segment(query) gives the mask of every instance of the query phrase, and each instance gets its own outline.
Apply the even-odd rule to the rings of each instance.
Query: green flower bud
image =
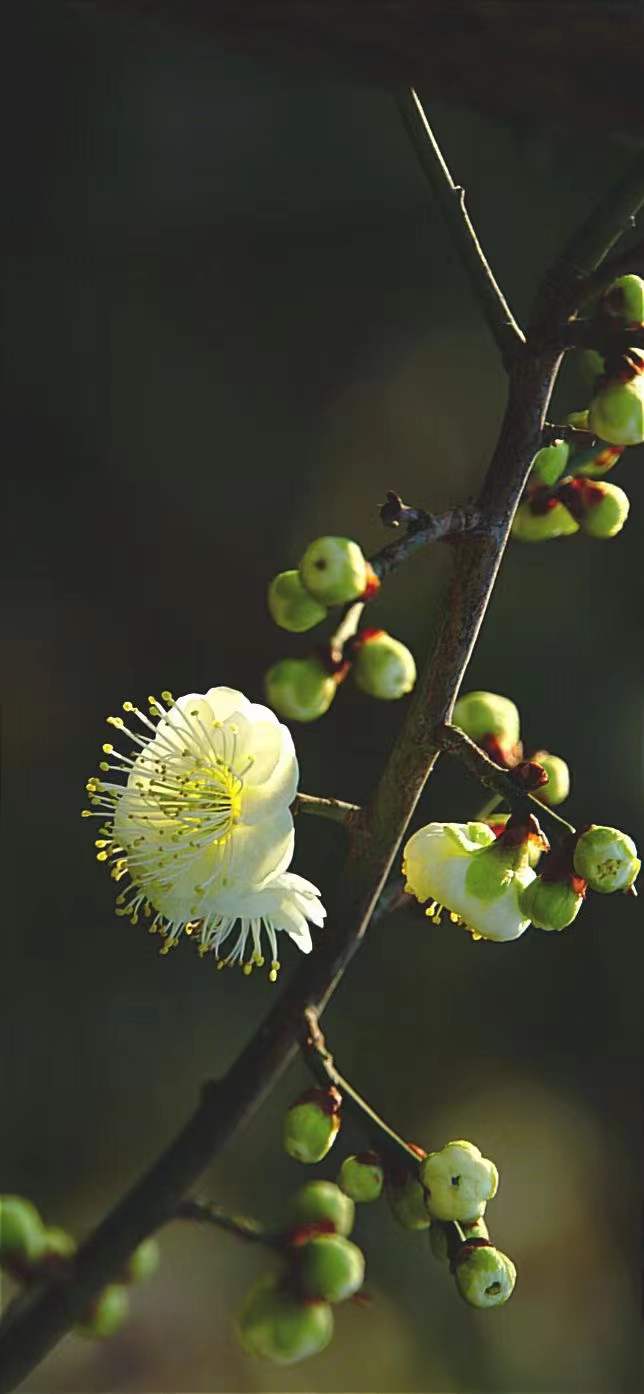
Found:
[[[303,1301],[281,1284],[280,1279],[272,1275],[265,1275],[256,1282],[247,1296],[237,1322],[237,1332],[241,1345],[247,1353],[285,1366],[321,1352],[330,1342],[333,1334],[334,1322],[332,1309],[325,1301]]]
[[[446,1222],[434,1220],[431,1225],[429,1237],[431,1250],[434,1257],[440,1261],[447,1262],[449,1258],[450,1244],[450,1238]],[[489,1231],[484,1218],[479,1217],[469,1222],[461,1222],[461,1227],[467,1239],[489,1239]]]
[[[561,931],[575,920],[583,904],[584,896],[575,884],[577,879],[566,875],[563,879],[550,881],[538,876],[522,893],[520,899],[520,908],[537,929]]]
[[[328,606],[347,603],[362,596],[374,578],[370,567],[357,543],[347,538],[326,536],[317,539],[308,546],[299,564],[299,572],[301,580],[306,589],[320,604]]]
[[[45,1247],[45,1229],[36,1208],[28,1200],[16,1195],[1,1195],[0,1200],[0,1262],[10,1267],[15,1264],[20,1267],[29,1266],[41,1258]]]
[[[596,538],[610,538],[620,532],[628,516],[630,504],[627,494],[617,486],[602,480],[596,480],[584,486],[581,501],[584,509],[579,522],[583,532]]]
[[[354,650],[353,671],[354,680],[360,689],[373,697],[388,700],[398,699],[412,690],[416,679],[416,665],[412,654],[406,646],[382,630],[366,630],[359,636]]]
[[[520,733],[520,717],[516,705],[508,698],[485,691],[472,691],[459,698],[454,708],[453,723],[462,730],[473,740],[478,742],[487,737],[496,737],[503,745],[512,746],[518,744]]]
[[[304,587],[297,570],[286,570],[275,576],[268,587],[268,609],[274,621],[283,629],[297,633],[307,631],[322,621],[327,616],[326,608],[318,603]]]
[[[493,1163],[482,1156],[480,1150],[470,1142],[458,1140],[447,1144],[439,1151],[429,1153],[421,1164],[420,1179],[425,1191],[425,1202],[431,1217],[443,1220],[470,1220],[483,1215],[486,1204],[496,1193],[498,1186],[498,1172]]]
[[[558,440],[552,444],[539,450],[533,459],[531,473],[531,477],[534,482],[546,486],[551,486],[559,479],[566,469],[570,452],[570,446],[565,440]]]
[[[313,1164],[322,1160],[330,1150],[339,1132],[341,1123],[340,1109],[341,1097],[336,1089],[311,1089],[290,1107],[285,1118],[283,1140],[285,1149],[292,1158],[306,1164]]]
[[[616,279],[605,293],[602,299],[602,307],[611,315],[631,327],[639,326],[644,324],[644,280],[636,274],[626,274]]]
[[[589,410],[585,409],[580,411],[576,411],[569,413],[566,419],[567,424],[578,430],[589,430]]]
[[[160,1251],[158,1243],[152,1236],[141,1242],[129,1258],[125,1272],[125,1281],[134,1282],[145,1281],[157,1272],[160,1262]]]
[[[86,1337],[101,1339],[111,1336],[120,1328],[127,1317],[129,1309],[129,1300],[127,1289],[119,1284],[111,1284],[106,1287],[89,1307],[82,1321],[76,1328],[77,1333]]]
[[[511,529],[511,536],[516,540],[527,542],[539,542],[573,534],[578,531],[579,525],[565,506],[554,498],[549,498],[545,507],[540,504],[536,512],[533,505],[528,499],[520,504],[515,514]]]
[[[69,1261],[74,1257],[77,1249],[77,1244],[74,1238],[60,1227],[53,1227],[45,1230],[44,1237],[44,1249],[43,1258],[45,1262],[50,1259]]]
[[[419,1180],[410,1173],[405,1175],[390,1177],[387,1184],[386,1194],[394,1217],[402,1227],[411,1231],[428,1229],[432,1222],[425,1203],[425,1191]]]
[[[585,879],[592,890],[602,893],[609,893],[628,890],[633,884],[641,866],[634,841],[626,834],[612,827],[593,825],[578,838],[574,854],[574,869],[577,875]]]
[[[375,1201],[381,1196],[384,1185],[384,1168],[378,1156],[373,1151],[347,1157],[342,1164],[338,1177],[338,1185],[354,1202],[365,1203]]]
[[[317,719],[328,710],[336,694],[337,684],[316,657],[311,657],[304,659],[284,659],[273,665],[265,675],[265,690],[268,703],[279,715],[287,719],[305,722]]]
[[[456,1285],[460,1294],[469,1305],[479,1308],[495,1307],[503,1304],[512,1294],[516,1280],[516,1268],[510,1259],[496,1248],[487,1245],[474,1247],[468,1251],[467,1246],[461,1251],[463,1256],[457,1263],[455,1270]]]
[[[624,447],[608,445],[600,441],[599,445],[584,451],[576,451],[570,462],[570,472],[575,476],[591,478],[598,478],[608,473],[622,456]]]
[[[299,1252],[297,1272],[301,1288],[307,1296],[335,1303],[346,1300],[359,1290],[364,1281],[365,1263],[364,1256],[356,1244],[339,1234],[323,1234],[314,1237],[304,1244]]]
[[[570,775],[568,765],[562,758],[545,751],[538,751],[530,758],[543,767],[548,775],[548,783],[535,790],[534,797],[549,807],[557,806],[567,798],[570,790]]]
[[[589,422],[591,430],[603,440],[616,445],[630,445],[642,443],[644,439],[644,374],[639,374],[628,382],[611,381],[602,387],[591,403],[589,411]]]
[[[345,1236],[349,1235],[353,1227],[355,1215],[355,1206],[353,1200],[334,1183],[327,1181],[311,1181],[300,1188],[292,1198],[289,1208],[289,1221],[293,1226],[323,1224],[331,1224],[337,1233]]]

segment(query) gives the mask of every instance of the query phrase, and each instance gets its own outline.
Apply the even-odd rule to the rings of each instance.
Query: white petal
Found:
[[[223,722],[235,713],[241,713],[247,716],[252,705],[246,697],[239,691],[225,686],[210,688],[205,695],[205,699],[215,720]]]
[[[280,806],[289,807],[295,799],[299,780],[299,769],[291,739],[283,742],[281,753],[270,775],[261,782],[255,780],[255,766],[251,768],[244,783],[241,808],[242,822],[253,823],[276,812]]]

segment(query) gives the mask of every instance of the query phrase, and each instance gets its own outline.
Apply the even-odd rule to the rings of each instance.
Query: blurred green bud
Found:
[[[285,1117],[283,1139],[285,1149],[290,1156],[301,1163],[314,1164],[323,1159],[330,1150],[339,1132],[341,1123],[341,1096],[335,1088],[313,1089],[307,1092],[289,1108]]]
[[[334,679],[315,656],[303,659],[284,659],[273,665],[265,675],[265,690],[268,703],[279,715],[288,719],[306,722],[319,718],[328,710],[336,694],[337,685]]]
[[[338,1184],[344,1193],[354,1201],[364,1203],[375,1201],[381,1196],[384,1185],[384,1169],[380,1159],[373,1151],[347,1157],[343,1162],[338,1177]]]
[[[420,1179],[425,1191],[425,1201],[428,1212],[434,1218],[446,1221],[460,1221],[473,1219],[483,1215],[487,1202],[495,1196],[498,1186],[498,1173],[494,1164],[482,1156],[480,1150],[470,1142],[458,1140],[447,1143],[440,1151],[429,1153],[421,1164]]]
[[[345,1236],[349,1235],[353,1227],[355,1216],[355,1206],[353,1200],[334,1183],[320,1180],[308,1182],[298,1190],[291,1200],[289,1208],[289,1222],[295,1226],[315,1225],[317,1223],[332,1225],[336,1232]]]
[[[448,1262],[450,1246],[447,1223],[435,1220],[431,1224],[429,1236],[431,1250],[434,1257],[440,1261]],[[483,1217],[479,1217],[469,1222],[461,1222],[461,1227],[467,1239],[489,1239],[489,1233],[487,1225]]]
[[[76,1239],[60,1227],[53,1227],[45,1230],[44,1237],[44,1252],[42,1257],[45,1262],[50,1259],[68,1261],[73,1258],[77,1250]]]
[[[593,399],[589,410],[589,419],[590,429],[603,440],[615,445],[630,445],[642,443],[644,439],[644,374],[639,374],[628,382],[610,381],[602,388]]]
[[[486,1245],[474,1247],[468,1250],[467,1246],[461,1251],[463,1256],[457,1263],[455,1270],[456,1285],[460,1294],[469,1305],[479,1308],[487,1308],[501,1305],[506,1302],[513,1292],[516,1280],[516,1268],[510,1259],[494,1247]]]
[[[538,763],[545,769],[548,776],[548,782],[534,791],[534,797],[547,806],[554,807],[563,802],[568,796],[570,789],[570,776],[568,764],[561,758],[546,751],[538,751],[530,757],[532,761]]]
[[[89,1338],[103,1339],[112,1335],[122,1326],[128,1315],[129,1307],[129,1299],[127,1289],[121,1284],[111,1284],[106,1287],[89,1307],[82,1321],[76,1328],[77,1333]]]
[[[597,380],[605,372],[605,362],[603,356],[594,349],[580,351],[575,357],[581,380],[584,386],[592,390]],[[575,424],[569,420],[569,424]]]
[[[559,479],[566,469],[570,452],[570,446],[565,440],[558,440],[552,444],[539,450],[535,456],[532,463],[531,476],[533,481],[545,486],[551,486]]]
[[[619,533],[627,519],[631,503],[626,493],[619,487],[603,480],[595,480],[584,484],[581,495],[582,512],[580,518],[580,525],[583,532],[596,538],[610,538]]]
[[[503,745],[512,746],[518,744],[520,733],[520,719],[517,707],[509,698],[485,691],[472,691],[460,697],[455,706],[452,721],[471,739],[477,742],[491,736],[496,737]]]
[[[578,838],[574,854],[574,869],[577,875],[585,879],[592,890],[601,893],[610,893],[628,890],[633,884],[641,866],[636,847],[630,836],[612,827],[593,825]]]
[[[567,424],[578,430],[589,430],[589,410],[585,409],[580,411],[576,411],[569,413],[566,419]]]
[[[146,1280],[155,1274],[159,1267],[160,1261],[160,1251],[158,1243],[155,1238],[149,1237],[142,1241],[130,1256],[125,1271],[125,1280],[129,1282],[138,1282]]]
[[[303,1301],[281,1283],[279,1278],[266,1274],[253,1285],[244,1303],[237,1322],[237,1332],[241,1345],[248,1354],[282,1365],[288,1365],[321,1352],[332,1339],[334,1323],[331,1307],[324,1301]]]
[[[545,506],[540,503],[537,510],[529,500],[521,502],[516,511],[511,528],[511,536],[516,540],[527,542],[539,542],[573,534],[578,531],[579,526],[567,508],[555,498],[549,498]]]
[[[347,603],[363,596],[370,583],[376,584],[371,568],[357,543],[347,538],[331,536],[325,536],[317,539],[308,546],[299,564],[299,574],[304,587],[320,604],[328,606]]]
[[[363,1254],[356,1244],[343,1236],[336,1234],[322,1234],[313,1237],[299,1249],[297,1273],[301,1287],[307,1296],[335,1303],[344,1301],[360,1289],[364,1281],[365,1263]]]
[[[419,1180],[410,1173],[403,1176],[390,1176],[387,1183],[386,1194],[394,1217],[403,1228],[411,1231],[428,1229],[431,1223],[425,1202],[425,1191]]]
[[[611,445],[602,442],[586,451],[576,451],[570,462],[570,472],[575,476],[594,478],[602,477],[612,469],[623,454],[624,447]]]
[[[358,687],[371,696],[385,700],[396,700],[412,690],[416,679],[416,666],[413,656],[408,648],[383,630],[365,630],[358,638],[353,650],[353,677]]]
[[[576,918],[583,904],[584,896],[575,886],[574,880],[568,875],[562,879],[550,881],[538,876],[522,893],[520,899],[520,905],[522,910],[537,929],[560,931],[570,925]]]
[[[275,576],[268,587],[268,609],[274,621],[283,629],[297,633],[306,632],[326,618],[326,608],[318,603],[304,587],[297,570],[286,570]]]
[[[28,1267],[42,1257],[45,1247],[45,1230],[41,1219],[36,1209],[30,1201],[17,1195],[1,1195],[0,1200],[0,1263],[10,1266]]]
[[[644,280],[636,274],[627,274],[617,278],[602,296],[602,307],[611,315],[631,327],[644,325]]]

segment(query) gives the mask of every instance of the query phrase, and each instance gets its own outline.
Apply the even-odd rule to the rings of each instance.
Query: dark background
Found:
[[[273,991],[261,977],[219,976],[185,949],[164,961],[146,935],[113,916],[112,884],[95,864],[88,826],[79,815],[110,710],[168,685],[177,693],[226,682],[261,700],[262,672],[274,658],[305,647],[272,627],[265,610],[265,583],[321,532],[348,533],[371,552],[384,541],[377,510],[387,487],[437,511],[476,492],[496,435],[505,392],[501,368],[387,93],[279,60],[235,56],[198,35],[57,5],[23,8],[8,45],[4,188],[8,233],[8,524],[3,545],[8,616],[5,673],[2,1189],[29,1194],[49,1221],[84,1235],[189,1115],[204,1075],[224,1070],[266,1009]],[[472,1137],[501,1167],[501,1193],[488,1214],[495,1239],[516,1259],[520,1277],[511,1304],[490,1314],[466,1309],[421,1236],[399,1231],[384,1206],[361,1211],[356,1234],[367,1250],[370,1306],[339,1309],[334,1344],[317,1360],[286,1370],[254,1363],[235,1344],[230,1321],[263,1258],[226,1235],[168,1227],[159,1276],[133,1294],[131,1321],[104,1346],[69,1336],[25,1387],[43,1394],[262,1391],[637,1393],[638,1069],[641,1009],[637,902],[596,897],[565,935],[529,933],[512,945],[473,944],[459,929],[430,927],[419,913],[402,912],[375,927],[327,1013],[327,1031],[341,1067],[403,1134],[431,1147],[453,1136]],[[637,829],[641,784],[641,608],[642,450],[629,452],[615,474],[633,500],[626,532],[609,545],[579,536],[538,548],[510,546],[466,684],[506,692],[520,704],[526,741],[566,755],[574,774],[569,817]],[[546,127],[543,112],[511,125],[430,101],[436,131],[514,309],[525,316],[537,278],[572,227],[630,159],[622,142]],[[306,791],[366,798],[405,710],[371,702],[345,687],[325,721],[294,730]],[[298,1066],[203,1180],[206,1195],[271,1219],[304,1176],[279,1148],[282,1109],[305,1080]],[[450,556],[436,546],[389,581],[372,614],[423,655],[440,613]],[[483,797],[463,772],[444,761],[424,795],[420,819],[473,817]],[[294,867],[328,889],[337,871],[342,835],[334,826],[303,820]],[[560,416],[588,400],[578,375],[567,369],[553,409]],[[350,1125],[319,1174],[334,1176],[339,1156],[360,1144]]]

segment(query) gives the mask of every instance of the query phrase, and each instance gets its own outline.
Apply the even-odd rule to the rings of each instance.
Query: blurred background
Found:
[[[186,1120],[204,1077],[224,1070],[268,1007],[273,990],[261,976],[217,975],[186,948],[164,960],[146,934],[113,916],[113,885],[94,861],[91,830],[78,816],[112,709],[167,686],[177,693],[225,682],[261,701],[264,668],[306,644],[272,627],[265,608],[265,584],[321,532],[354,535],[369,553],[386,540],[377,513],[387,487],[435,511],[476,493],[498,430],[506,386],[496,355],[387,93],[274,60],[230,55],[213,40],[138,21],[55,5],[25,7],[11,37],[4,184],[8,231],[8,343],[5,711],[2,1189],[30,1195],[48,1221],[84,1235]],[[475,944],[459,928],[434,928],[417,912],[402,910],[374,928],[324,1018],[340,1068],[402,1134],[428,1147],[469,1136],[500,1166],[501,1189],[488,1215],[494,1238],[518,1263],[518,1289],[508,1306],[490,1313],[468,1310],[422,1236],[399,1231],[384,1204],[361,1211],[356,1234],[367,1252],[369,1304],[339,1309],[334,1343],[316,1360],[285,1370],[250,1361],[235,1343],[231,1318],[266,1259],[227,1235],[174,1224],[163,1233],[161,1273],[132,1294],[132,1320],[105,1345],[69,1336],[24,1387],[39,1394],[292,1391],[318,1393],[637,1394],[640,986],[637,902],[597,897],[561,937],[530,931],[512,945]],[[465,685],[510,694],[520,706],[526,742],[564,755],[574,771],[568,817],[639,830],[642,766],[640,575],[644,518],[643,451],[631,450],[613,476],[632,496],[630,523],[611,545],[580,536],[537,548],[511,545]],[[430,101],[429,113],[509,301],[521,318],[549,258],[630,157],[622,143],[542,128],[539,116],[510,125]],[[371,702],[346,685],[324,721],[294,730],[305,791],[365,799],[405,713],[404,707]],[[280,1149],[282,1111],[306,1080],[299,1065],[203,1179],[202,1194],[271,1221],[306,1175]],[[451,558],[437,545],[389,581],[372,614],[423,657],[443,605]],[[472,818],[485,796],[459,767],[443,761],[426,791],[417,821]],[[329,888],[342,852],[341,830],[308,818],[299,825],[295,869]],[[571,366],[560,380],[553,417],[587,404],[587,390]],[[319,1174],[330,1177],[361,1140],[349,1124]]]

